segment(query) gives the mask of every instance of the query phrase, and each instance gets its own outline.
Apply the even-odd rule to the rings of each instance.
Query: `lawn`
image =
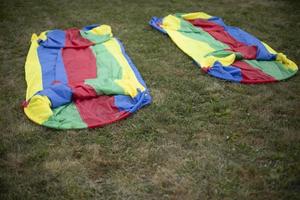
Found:
[[[131,0],[124,2],[120,0],[52,1],[24,1],[6,0],[0,3],[0,32],[1,84],[0,129],[0,199],[298,199],[300,194],[300,78],[299,74],[289,80],[273,84],[253,85],[234,84],[210,77],[199,70],[190,58],[177,48],[169,38],[149,27],[148,22],[152,16],[164,16],[170,13],[202,11],[221,17],[230,25],[238,26],[264,40],[275,49],[286,54],[291,59],[300,65],[300,1],[235,0],[179,1]],[[58,131],[36,125],[27,119],[20,106],[25,97],[26,84],[24,78],[24,65],[30,42],[31,34],[50,29],[63,29],[71,27],[81,27],[96,23],[112,25],[113,34],[123,42],[128,53],[141,73],[153,97],[153,103],[127,119],[101,128],[81,130]]]

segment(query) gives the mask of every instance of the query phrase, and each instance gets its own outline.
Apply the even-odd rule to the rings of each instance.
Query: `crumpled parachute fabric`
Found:
[[[97,127],[112,123],[127,117],[144,106],[151,103],[151,97],[143,79],[135,66],[125,51],[121,42],[112,35],[111,27],[107,25],[91,25],[81,29],[53,30],[42,32],[39,36],[33,34],[30,48],[25,65],[25,70],[27,86],[26,100],[23,104],[25,113],[32,121],[45,126],[58,129],[73,129]]]
[[[169,36],[178,47],[184,52],[191,57],[202,70],[212,76],[229,81],[244,83],[263,83],[274,82],[287,79],[296,74],[298,68],[296,64],[290,60],[282,53],[278,53],[269,46],[252,35],[241,29],[236,27],[226,25],[221,18],[209,15],[203,12],[197,12],[184,14],[180,13],[169,15],[163,18],[153,17],[149,23],[152,27]]]

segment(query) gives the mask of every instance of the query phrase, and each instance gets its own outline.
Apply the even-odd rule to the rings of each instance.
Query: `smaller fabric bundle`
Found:
[[[226,25],[221,18],[212,16],[202,12],[184,14],[179,13],[161,18],[153,17],[149,23],[154,28],[165,34],[169,35],[171,39],[175,42],[177,46],[193,59],[206,73],[215,77],[235,82],[248,83],[263,83],[279,81],[286,79],[296,74],[298,68],[296,64],[290,60],[282,53],[278,53],[265,43],[248,33],[236,27]]]
[[[83,28],[82,30],[76,29],[45,31],[38,36],[34,33],[31,40],[31,46],[25,64],[25,70],[27,86],[26,100],[24,103],[24,109],[25,113],[32,121],[45,126],[58,129],[73,129],[102,126],[123,119],[151,102],[151,97],[144,81],[133,63],[125,51],[123,46],[119,40],[113,37],[110,26],[104,25],[92,25]]]

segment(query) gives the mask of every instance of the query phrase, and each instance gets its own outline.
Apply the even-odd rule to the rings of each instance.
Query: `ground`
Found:
[[[0,126],[0,199],[298,199],[300,194],[300,78],[299,74],[289,80],[274,84],[254,85],[234,84],[210,77],[199,70],[190,58],[177,48],[169,38],[149,27],[147,23],[152,16],[165,16],[170,13],[202,11],[221,17],[230,25],[238,26],[264,40],[275,49],[288,55],[291,59],[300,65],[300,22],[299,1],[236,0],[184,1],[153,1],[90,0],[82,1],[23,1],[8,0],[0,3],[0,46],[1,69]],[[111,25],[115,36],[120,38],[150,89],[154,102],[127,119],[105,127],[88,130],[57,131],[39,126],[28,120],[24,114],[20,105],[25,96],[24,64],[30,43],[31,34],[50,29],[81,27],[96,23]]]

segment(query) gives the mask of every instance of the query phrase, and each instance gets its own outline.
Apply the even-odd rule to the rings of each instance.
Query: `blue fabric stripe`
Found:
[[[37,50],[38,51],[38,55],[41,66],[42,72],[43,88],[45,89],[51,86],[53,82],[54,81],[58,81],[63,83],[67,83],[67,79],[66,74],[64,67],[61,50],[65,43],[65,33],[64,31],[54,30],[55,31],[51,31],[47,32],[47,39],[44,41],[40,40],[40,45]]]
[[[133,98],[129,97],[131,96],[122,95],[118,95],[114,96],[115,100],[115,105],[118,107],[119,111],[125,111],[133,113],[134,112],[138,110],[142,107],[146,105],[151,103],[152,99],[150,95],[148,90],[143,91],[145,92],[139,92],[137,96]]]
[[[153,16],[149,22],[150,23],[148,24],[157,30],[165,34],[167,34],[167,32],[157,24],[162,24],[162,18],[154,17]]]
[[[40,95],[43,95],[48,97],[50,99],[51,103],[51,107],[54,108],[58,107],[65,104],[70,103],[72,100],[72,92],[71,88],[64,84],[55,84],[37,93]]]
[[[221,63],[217,61],[217,62],[214,63],[213,67],[209,68],[207,72],[209,75],[226,80],[236,82],[241,82],[242,78],[241,69],[238,68],[233,66],[228,66],[224,67]]]
[[[58,53],[59,53],[60,49],[54,48],[46,48],[42,46],[39,46],[37,50],[38,51],[38,55],[41,66],[42,74],[43,89],[50,87],[52,83],[55,79],[56,62]]]
[[[100,26],[100,24],[91,24],[93,25],[89,25],[82,28],[83,31],[88,31],[98,26]]]
[[[48,32],[47,33],[47,39],[44,41],[41,40],[40,43],[40,45],[47,47],[57,48],[61,48],[65,46],[65,40],[66,36],[65,31],[59,30],[53,30]]]
[[[47,32],[47,39],[44,41],[39,41],[40,45],[37,50],[42,72],[43,90],[37,93],[46,96],[50,99],[52,109],[68,103],[72,101],[72,92],[71,88],[67,84],[68,82],[62,56],[62,49],[65,44],[65,31],[55,30]]]
[[[60,49],[57,56],[56,64],[55,69],[56,69],[55,72],[55,80],[61,83],[66,84],[68,83],[67,76],[65,68],[63,61],[62,54],[62,49]]]

